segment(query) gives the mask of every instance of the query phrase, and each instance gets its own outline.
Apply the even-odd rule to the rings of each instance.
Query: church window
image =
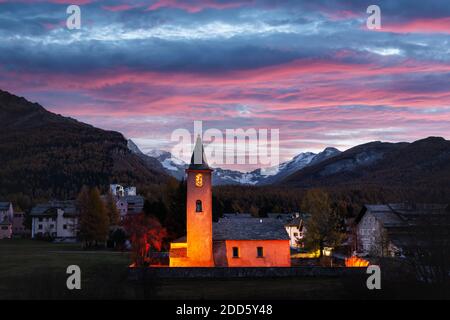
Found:
[[[257,247],[257,256],[258,258],[262,258],[264,256],[264,252],[263,247]]]
[[[202,202],[201,200],[197,200],[196,203],[196,212],[200,212],[204,211],[202,209]]]

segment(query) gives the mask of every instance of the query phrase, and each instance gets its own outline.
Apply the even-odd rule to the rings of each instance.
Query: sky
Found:
[[[39,103],[49,110],[105,129],[120,131],[146,152],[154,148],[170,150],[173,145],[171,134],[176,129],[183,128],[193,132],[193,120],[202,120],[204,129],[279,129],[280,161],[287,160],[300,152],[309,151],[317,152],[329,146],[344,150],[359,144],[377,140],[394,142],[412,141],[430,136],[450,137],[450,2],[446,0],[353,1],[323,0],[306,1],[294,0],[155,0],[151,1],[39,0],[0,0],[0,88]],[[78,4],[81,10],[81,30],[69,30],[66,26],[68,4]],[[367,29],[367,6],[377,4],[381,10],[381,30]]]

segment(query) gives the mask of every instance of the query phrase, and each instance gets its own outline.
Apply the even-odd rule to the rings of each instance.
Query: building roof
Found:
[[[223,216],[223,218],[252,218],[253,216],[249,213],[224,213]]]
[[[355,221],[357,224],[368,211],[373,215],[386,227],[399,227],[413,225],[419,221],[421,217],[429,217],[435,215],[450,214],[450,206],[447,204],[418,204],[396,203],[395,204],[371,205],[365,205],[356,219]]]
[[[130,203],[134,203],[134,205],[142,205],[142,207],[144,203],[144,199],[142,196],[138,195],[128,195],[121,198],[119,199],[125,201],[129,204]]]
[[[188,169],[191,170],[213,170],[209,167],[204,151],[204,149],[202,141],[200,135],[198,135],[197,138],[193,153],[191,157],[191,161],[189,166]]]
[[[356,219],[355,222],[359,223],[366,213],[370,213],[383,227],[386,231],[391,241],[396,245],[401,247],[410,245],[418,241],[418,236],[424,236],[423,230],[431,227],[449,223],[450,211],[450,206],[446,204],[411,204],[401,203],[399,204],[369,205],[365,205]]]
[[[220,219],[219,221],[213,224],[213,240],[289,240],[289,237],[282,220],[271,218],[257,218],[241,217],[237,216],[233,217],[228,216]]]
[[[64,215],[68,216],[69,215],[77,215],[77,209],[76,211],[75,201],[71,200],[72,201],[51,201],[47,203],[39,204],[32,208],[30,216],[51,216],[56,215],[57,211],[57,209],[61,209],[64,210]]]
[[[283,213],[268,213],[268,217],[271,218],[282,220],[284,222],[285,226],[299,226],[303,223],[310,218],[310,214],[304,213],[287,213],[289,214]]]
[[[11,206],[11,202],[0,202],[0,211],[4,211],[9,210],[10,206]]]
[[[181,237],[176,239],[170,242],[173,243],[186,243],[187,241],[187,236],[183,236]]]
[[[8,219],[5,217],[6,218],[2,221],[0,221],[0,225],[12,225],[12,222]]]

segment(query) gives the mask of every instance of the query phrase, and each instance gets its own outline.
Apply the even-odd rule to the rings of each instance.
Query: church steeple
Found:
[[[187,229],[187,254],[190,266],[205,267],[210,267],[214,266],[213,253],[212,226],[212,170],[207,163],[201,138],[198,135],[190,164],[187,170],[187,202],[186,206],[187,214],[187,219],[186,223]]]
[[[206,158],[202,141],[200,135],[198,135],[196,141],[190,164],[188,169],[191,170],[211,170],[211,169],[208,164]]]

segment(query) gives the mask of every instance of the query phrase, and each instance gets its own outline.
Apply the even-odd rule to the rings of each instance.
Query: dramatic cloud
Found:
[[[328,0],[307,1],[231,0],[155,0],[67,1],[63,0],[19,1],[0,0],[0,87],[40,103],[55,112],[74,117],[103,128],[118,130],[134,140],[145,150],[152,148],[171,148],[170,135],[175,128],[193,129],[193,120],[205,120],[204,128],[280,128],[282,159],[286,159],[301,151],[316,151],[328,146],[345,149],[357,144],[375,140],[408,141],[434,135],[450,138],[450,4],[446,1],[378,0],[382,15],[382,29],[374,31],[366,29],[367,9],[372,1]],[[67,30],[66,23],[68,4],[80,4],[82,30]]]

